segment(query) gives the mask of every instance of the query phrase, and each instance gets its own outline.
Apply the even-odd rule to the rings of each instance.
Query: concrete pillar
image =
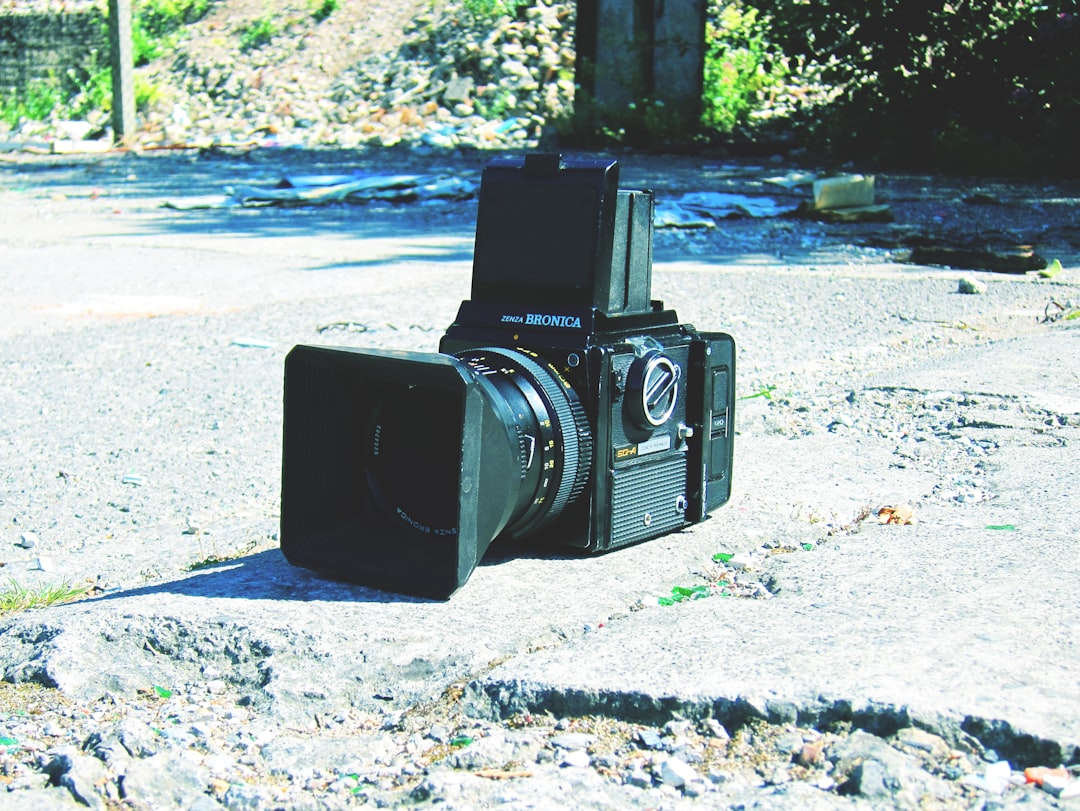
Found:
[[[135,110],[132,35],[132,13],[131,0],[108,0],[109,17],[110,55],[112,80],[112,119],[115,141],[125,142],[135,132]]]
[[[700,117],[705,40],[706,0],[578,0],[577,53],[577,79],[580,90],[579,107],[589,111],[592,125],[603,122],[604,114],[623,113],[630,103],[646,98],[662,102],[678,120],[694,124]]]
[[[700,118],[703,87],[703,71],[705,48],[706,0],[655,0],[653,11],[654,17],[653,72],[654,95],[695,122]]]

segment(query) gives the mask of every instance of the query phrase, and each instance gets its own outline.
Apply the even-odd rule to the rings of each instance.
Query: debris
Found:
[[[709,717],[703,722],[706,729],[712,737],[722,741],[730,740],[730,736],[727,730],[718,719]]]
[[[53,124],[56,134],[59,138],[75,141],[79,141],[86,140],[95,129],[94,125],[87,121],[79,120],[59,120]]]
[[[525,770],[511,770],[490,768],[473,772],[474,776],[495,780],[503,780],[533,777],[533,772]]]
[[[591,763],[591,757],[585,750],[581,749],[570,750],[565,752],[560,761],[560,765],[564,767],[568,767],[587,768]]]
[[[15,544],[15,545],[25,549],[31,549],[35,547],[39,544],[39,539],[36,533],[31,532],[21,533],[19,540]]]
[[[825,739],[823,737],[803,744],[797,755],[797,761],[801,766],[809,768],[822,764],[824,760]]]
[[[132,473],[128,473],[123,476],[121,480],[121,484],[129,484],[135,486],[141,486],[145,483],[144,478],[140,475]]]
[[[1075,301],[1069,299],[1064,302],[1060,302],[1053,298],[1044,309],[1044,316],[1039,323],[1053,323],[1060,320],[1069,321],[1080,317],[1080,308]]]
[[[705,584],[692,587],[687,587],[675,586],[672,590],[672,598],[675,602],[679,602],[689,599],[701,599],[709,596],[709,589]]]
[[[688,193],[675,200],[658,202],[654,212],[654,228],[713,228],[718,220],[743,217],[758,218],[778,217],[796,210],[797,206],[767,196],[705,191]]]
[[[794,190],[802,186],[810,186],[818,179],[815,174],[795,171],[791,171],[785,175],[766,178],[762,182],[773,184],[789,190]]]
[[[637,732],[637,740],[647,749],[660,749],[663,745],[660,734],[654,729],[650,728],[643,728]]]
[[[880,205],[863,206],[840,209],[829,209],[814,212],[810,218],[829,223],[891,222],[894,218],[889,205],[879,204]]]
[[[108,139],[98,140],[83,140],[57,139],[52,142],[51,149],[54,154],[72,154],[103,153],[112,150],[112,144]]]
[[[992,272],[1021,274],[1045,269],[1048,265],[1048,261],[1035,252],[1031,246],[1018,246],[1014,248],[997,250],[984,247],[949,246],[939,245],[921,245],[913,248],[906,261],[908,264],[939,266],[971,270],[987,270]]]
[[[582,750],[586,749],[596,741],[596,736],[588,733],[581,733],[569,732],[553,736],[550,740],[551,745],[558,749],[569,750]]]
[[[253,338],[237,338],[232,341],[230,345],[246,348],[254,348],[271,349],[275,346],[273,342],[261,339]]]
[[[957,292],[963,294],[984,294],[987,290],[987,285],[970,277],[962,277],[958,282]]]
[[[658,229],[667,228],[681,228],[685,229],[708,228],[714,228],[716,224],[712,218],[693,212],[674,203],[664,202],[658,202],[654,210],[654,227]]]
[[[1024,778],[1027,783],[1037,785],[1045,791],[1056,797],[1061,797],[1073,781],[1070,772],[1064,767],[1053,768],[1045,767],[1029,767],[1024,770]]]
[[[913,512],[913,508],[908,504],[901,504],[895,507],[889,506],[884,506],[877,512],[879,523],[886,524],[906,525],[915,523]]]
[[[997,761],[986,766],[983,774],[969,774],[962,778],[962,782],[980,789],[992,795],[999,796],[1012,784],[1012,770],[1008,761]]]
[[[817,180],[813,182],[814,210],[819,211],[865,207],[874,205],[875,189],[875,177],[855,174],[834,177]]]
[[[36,571],[49,572],[54,571],[55,567],[51,558],[44,556],[39,556],[29,568]]]
[[[798,209],[799,215],[805,218],[834,223],[890,222],[894,219],[889,205],[874,204],[875,190],[875,177],[853,174],[821,179],[813,181],[813,201],[803,203]]]
[[[1050,264],[1049,266],[1039,271],[1038,275],[1042,278],[1053,278],[1060,274],[1063,269],[1060,260],[1055,258]]]
[[[753,568],[756,563],[755,557],[747,553],[740,553],[734,555],[727,561],[727,565],[731,568],[745,570]]]
[[[695,769],[678,757],[672,757],[661,763],[659,774],[661,781],[666,785],[678,788],[701,779]]]
[[[225,196],[195,197],[164,201],[163,207],[179,210],[189,210],[213,208],[281,206],[311,206],[346,202],[353,203],[365,203],[376,200],[395,202],[465,200],[475,195],[477,185],[474,181],[455,176],[421,175],[322,175],[285,177],[274,187],[263,187],[240,185],[228,189]]]

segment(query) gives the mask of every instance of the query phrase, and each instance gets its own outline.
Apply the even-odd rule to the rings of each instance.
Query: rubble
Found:
[[[456,0],[435,7],[406,25],[404,43],[395,51],[380,49],[350,65],[338,65],[339,54],[331,53],[308,64],[296,56],[312,42],[321,42],[318,25],[301,13],[275,22],[274,34],[254,47],[222,47],[242,37],[243,21],[206,19],[193,25],[206,35],[196,41],[180,43],[175,53],[139,70],[142,81],[159,89],[157,101],[139,114],[139,129],[130,143],[136,149],[268,146],[340,147],[411,145],[438,149],[532,147],[570,119],[573,101],[575,3],[543,0],[525,8],[520,16],[475,14],[466,3]],[[108,139],[86,140],[93,126],[43,128],[31,122],[7,135],[6,141],[24,139],[29,147],[65,153],[111,149]],[[358,36],[373,25],[358,8],[352,27]]]

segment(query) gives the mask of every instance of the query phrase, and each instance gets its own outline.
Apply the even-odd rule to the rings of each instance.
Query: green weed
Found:
[[[519,8],[530,5],[530,0],[464,0],[463,5],[476,18],[498,18],[504,16],[515,17]]]
[[[34,608],[42,607],[74,600],[86,595],[89,590],[89,586],[80,586],[74,587],[65,581],[61,584],[44,584],[33,589],[23,587],[14,580],[10,580],[8,587],[0,592],[0,616]]]
[[[317,22],[322,22],[327,19],[338,9],[339,5],[338,0],[322,0],[313,10],[311,16]]]
[[[768,93],[781,89],[787,75],[783,61],[773,58],[756,9],[743,7],[740,3],[727,3],[714,12],[706,28],[706,51],[704,68],[702,123],[706,128],[726,133],[747,122],[752,112],[759,109]]]
[[[764,398],[768,400],[772,400],[776,386],[771,384],[766,384],[756,392],[751,394],[739,396],[737,400],[747,400],[757,398]]]
[[[240,40],[239,44],[242,51],[250,51],[268,44],[279,32],[277,24],[272,17],[267,16],[255,19],[240,30]]]
[[[34,121],[43,121],[48,119],[54,111],[61,107],[66,98],[61,82],[54,74],[45,79],[34,80],[29,83],[24,93],[20,94],[13,93],[5,98],[0,108],[0,117],[11,126],[16,126],[24,119]]]

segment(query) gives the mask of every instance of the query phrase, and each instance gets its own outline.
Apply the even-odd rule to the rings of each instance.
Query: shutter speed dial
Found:
[[[668,421],[675,409],[678,399],[679,381],[682,369],[668,357],[653,348],[634,360],[626,375],[626,402],[631,421],[640,428],[650,430],[662,426]]]

